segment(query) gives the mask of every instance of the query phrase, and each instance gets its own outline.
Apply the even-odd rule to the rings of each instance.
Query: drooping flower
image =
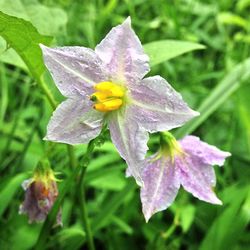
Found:
[[[140,173],[141,163],[145,156],[147,149],[148,132],[168,130],[179,126],[198,114],[189,108],[180,95],[162,77],[158,76],[143,78],[149,71],[149,60],[138,38],[132,28],[130,18],[127,18],[122,24],[112,29],[94,50],[83,47],[69,47],[49,48],[41,45],[45,62],[59,90],[67,98],[55,111],[48,125],[46,139],[52,141],[73,144],[87,143],[99,134],[104,122],[108,125],[112,141],[121,155],[126,161],[132,174],[139,184],[141,181]]]
[[[37,168],[35,170],[32,178],[24,181],[22,186],[25,191],[25,197],[24,202],[20,205],[19,212],[21,214],[27,214],[29,218],[29,223],[36,222],[41,222],[45,220],[56,199],[58,195],[58,191],[55,177],[53,171],[47,163],[42,162],[38,164]],[[62,226],[61,217],[61,212],[59,212],[57,216],[57,224]]]
[[[187,136],[178,142],[170,133],[165,133],[161,144],[161,148],[159,152],[145,160],[145,167],[142,174],[142,177],[144,185],[141,189],[141,199],[143,211],[146,221],[148,221],[152,215],[169,207],[174,201],[180,187],[181,185],[187,191],[191,193],[196,197],[204,201],[215,204],[222,204],[214,192],[213,189],[216,183],[216,178],[213,165],[223,166],[225,158],[231,155],[229,152],[224,152],[213,146],[201,141],[198,137],[192,136]]]

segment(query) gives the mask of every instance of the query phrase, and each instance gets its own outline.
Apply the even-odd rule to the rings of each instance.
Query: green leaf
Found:
[[[21,57],[28,67],[31,73],[34,77],[38,79],[45,69],[42,58],[42,53],[38,43],[47,44],[47,45],[51,42],[52,38],[46,36],[40,35],[36,29],[31,23],[26,21],[22,19],[7,15],[0,11],[0,35],[7,41],[8,45],[14,49]]]
[[[122,189],[126,184],[126,180],[124,177],[124,175],[121,170],[125,170],[123,164],[122,166],[118,166],[110,167],[103,169],[98,169],[93,171],[89,171],[89,172],[85,179],[85,184],[87,184],[98,189],[105,190],[111,190],[118,191]]]
[[[149,43],[144,45],[144,49],[147,54],[149,55],[150,61],[150,66],[154,66],[168,60],[188,52],[195,50],[205,49],[205,46],[195,43],[185,41],[171,40],[160,40],[162,41],[157,41]]]
[[[180,208],[180,219],[179,217],[181,227],[182,227],[184,233],[186,233],[189,229],[193,222],[195,214],[196,209],[195,208],[193,205],[187,205]]]
[[[242,129],[244,133],[242,134],[245,134],[244,139],[246,139],[247,144],[248,148],[248,152],[250,152],[250,118],[249,101],[250,85],[248,84],[249,85],[243,86],[241,87],[237,96],[238,98],[238,102],[237,102],[239,113],[239,120],[241,121]]]
[[[127,234],[131,235],[133,232],[133,228],[128,225],[125,221],[120,218],[116,216],[112,216],[111,219],[114,224],[118,226],[121,230]]]
[[[30,22],[35,26],[40,34],[55,36],[62,33],[62,31],[66,29],[67,17],[66,12],[59,8],[54,8],[45,6],[41,4],[35,0],[34,1],[18,0],[12,1],[0,0],[0,10],[6,14],[20,18]],[[6,49],[6,42],[0,39],[0,60],[5,63],[11,64],[27,71],[27,67],[19,56],[12,48]]]
[[[10,233],[8,237],[9,239],[9,243],[8,248],[2,248],[2,244],[0,249],[9,249],[10,245],[12,249],[24,250],[31,249],[35,242],[38,234],[40,225],[38,224],[28,224],[27,220],[28,221],[26,216],[22,216],[17,213],[16,212],[16,216],[13,218],[16,222],[11,221],[12,226],[14,230],[14,233]]]
[[[214,249],[212,250],[228,249],[232,249],[244,231],[246,227],[250,220],[250,197],[249,186],[245,186],[244,188],[237,187],[234,193],[234,196],[229,194],[230,198],[231,198],[229,206],[223,210],[223,211],[214,221],[212,225],[207,232],[205,237],[199,249],[202,250],[207,250]]]
[[[0,8],[3,13],[20,18],[21,18],[32,23],[37,29],[39,33],[46,35],[54,36],[58,34],[61,30],[65,29],[67,21],[67,15],[65,11],[60,8],[50,7],[41,4],[35,0],[32,1],[28,0],[14,0],[16,1],[10,0],[8,1],[4,0],[0,0]]]
[[[191,133],[198,127],[214,112],[222,105],[224,101],[226,101],[228,97],[238,89],[243,81],[247,80],[250,76],[250,57],[243,62],[235,66],[217,86],[212,90],[210,94],[203,102],[198,109],[201,115],[193,119],[185,125],[179,129],[175,135],[176,137],[181,138],[187,134]]]
[[[7,47],[7,45],[6,41],[2,38],[0,36],[0,61],[2,61],[2,62],[16,66],[26,71],[27,71],[27,68],[25,64],[18,54],[16,53],[14,49],[10,48]]]
[[[129,180],[128,178],[127,183],[127,185],[119,192],[114,195],[113,195],[111,199],[109,199],[109,202],[105,203],[105,204],[100,212],[94,219],[91,224],[93,225],[91,226],[93,231],[94,232],[98,230],[107,225],[114,214],[115,212],[124,201],[124,200],[136,187],[136,186],[133,180]]]
[[[229,12],[223,12],[218,15],[218,21],[222,23],[222,24],[233,25],[241,27],[245,29],[248,29],[249,25],[248,21],[240,16],[237,15]]]
[[[5,183],[7,183],[5,187],[2,187],[2,189],[0,193],[0,217],[1,217],[3,213],[8,206],[9,204],[12,200],[17,190],[21,189],[21,183],[27,178],[27,174],[21,173],[23,174],[19,174],[13,177],[8,181]]]
[[[82,230],[80,225],[76,224],[68,228],[66,228],[60,231],[54,240],[58,240],[60,245],[60,249],[79,249],[79,248],[83,243],[85,239],[85,232]]]

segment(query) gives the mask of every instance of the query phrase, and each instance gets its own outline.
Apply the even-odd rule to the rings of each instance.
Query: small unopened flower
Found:
[[[171,205],[175,198],[181,185],[182,185],[185,190],[191,193],[196,197],[204,201],[215,204],[222,204],[214,192],[213,189],[216,183],[216,178],[213,165],[223,166],[226,157],[230,156],[230,153],[222,151],[215,147],[201,141],[198,137],[192,136],[187,136],[178,142],[170,133],[165,133],[164,138],[161,144],[161,148],[159,152],[145,160],[145,167],[143,171],[142,177],[144,185],[141,189],[141,199],[144,215],[147,222],[154,213],[164,210]]]
[[[46,139],[53,141],[74,144],[87,143],[99,134],[105,121],[108,125],[112,140],[120,154],[128,164],[130,173],[134,176],[138,183],[141,183],[140,171],[141,167],[140,162],[144,159],[147,149],[148,135],[147,131],[151,132],[167,130],[178,127],[198,114],[189,108],[180,95],[170,86],[166,80],[159,76],[143,78],[150,70],[148,57],[145,53],[139,39],[131,27],[131,21],[128,17],[122,24],[112,29],[94,50],[83,47],[72,47],[50,48],[41,45],[45,63],[61,93],[68,98],[55,111],[48,125]]]
[[[22,214],[27,214],[29,218],[29,223],[36,222],[41,222],[45,220],[56,199],[58,195],[58,191],[56,181],[56,179],[52,170],[48,165],[40,162],[35,170],[32,178],[24,181],[22,186],[25,191],[25,197],[24,201],[21,205],[19,211]],[[62,225],[61,218],[61,212],[58,213],[57,220],[57,224]]]

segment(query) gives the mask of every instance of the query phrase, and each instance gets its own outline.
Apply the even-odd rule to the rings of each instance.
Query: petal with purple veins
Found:
[[[142,45],[139,39],[131,27],[131,21],[129,17],[120,25],[114,27],[100,43],[100,44],[96,46],[95,50],[98,55],[103,61],[108,69],[111,80],[114,82],[132,84],[143,78],[150,70],[149,65],[149,58],[144,52]]]
[[[140,128],[136,122],[132,118],[129,109],[124,108],[111,114],[108,120],[109,128],[111,136],[112,141],[116,147],[118,151],[121,156],[126,162],[129,168],[129,172],[136,180],[139,185],[143,184],[142,183],[141,176],[142,161],[146,154],[148,148],[147,145],[148,137],[148,133],[144,129]]]
[[[47,134],[45,139],[52,141],[60,142],[75,145],[73,144],[88,143],[92,139],[96,137],[100,132],[102,127],[103,119],[103,113],[94,110],[90,101],[82,99],[83,98],[79,97],[74,99],[69,98],[58,106],[50,120],[47,129]]]
[[[169,130],[173,128],[179,127],[192,118],[198,115],[199,113],[192,110],[188,106],[183,100],[180,94],[174,90],[166,80],[159,76],[156,76],[147,78],[141,81],[141,84],[134,85],[130,90],[132,109],[139,124],[147,130],[151,132]]]
[[[141,189],[141,193],[140,193],[143,211],[145,218],[147,222],[154,213],[164,210],[170,206],[174,200],[176,196],[180,186],[180,184],[174,164],[171,161],[171,157],[162,157],[157,160],[153,159],[158,156],[155,155],[147,159],[143,172],[142,177],[144,185]]]
[[[42,50],[45,63],[53,78],[58,88],[63,95],[67,97],[71,97],[78,94],[85,95],[90,95],[93,91],[93,85],[99,82],[107,80],[107,77],[105,73],[103,68],[103,64],[101,60],[94,51],[88,48],[82,47],[71,47],[49,48],[43,45],[40,45]]]
[[[191,155],[199,157],[201,161],[205,164],[216,165],[222,166],[224,163],[225,159],[231,155],[229,152],[227,152],[223,151],[212,145],[210,145],[200,140],[198,137],[194,136],[187,136],[185,137],[179,141],[184,151]]]

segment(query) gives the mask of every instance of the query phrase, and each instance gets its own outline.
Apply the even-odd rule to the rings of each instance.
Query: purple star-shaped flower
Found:
[[[175,198],[181,185],[182,185],[185,190],[191,193],[196,197],[207,202],[215,204],[222,204],[215,194],[212,188],[216,185],[216,177],[214,172],[213,165],[223,166],[225,158],[231,155],[230,153],[222,151],[215,147],[201,141],[198,137],[192,136],[187,136],[178,142],[176,141],[167,149],[162,148],[158,153],[145,160],[145,167],[142,174],[142,178],[144,185],[141,189],[141,199],[144,215],[147,222],[152,215],[167,208],[171,205]]]
[[[108,125],[113,142],[120,154],[126,161],[129,167],[130,173],[134,176],[138,183],[141,183],[140,171],[141,163],[145,156],[147,149],[148,132],[162,131],[171,129],[179,126],[198,114],[189,108],[180,95],[162,77],[158,76],[143,78],[150,70],[148,57],[144,52],[140,41],[131,27],[131,21],[128,17],[122,24],[112,29],[94,50],[83,47],[72,47],[50,48],[41,45],[45,62],[59,90],[67,98],[55,111],[48,125],[46,139],[53,141],[74,144],[87,143],[99,134],[104,122]]]

